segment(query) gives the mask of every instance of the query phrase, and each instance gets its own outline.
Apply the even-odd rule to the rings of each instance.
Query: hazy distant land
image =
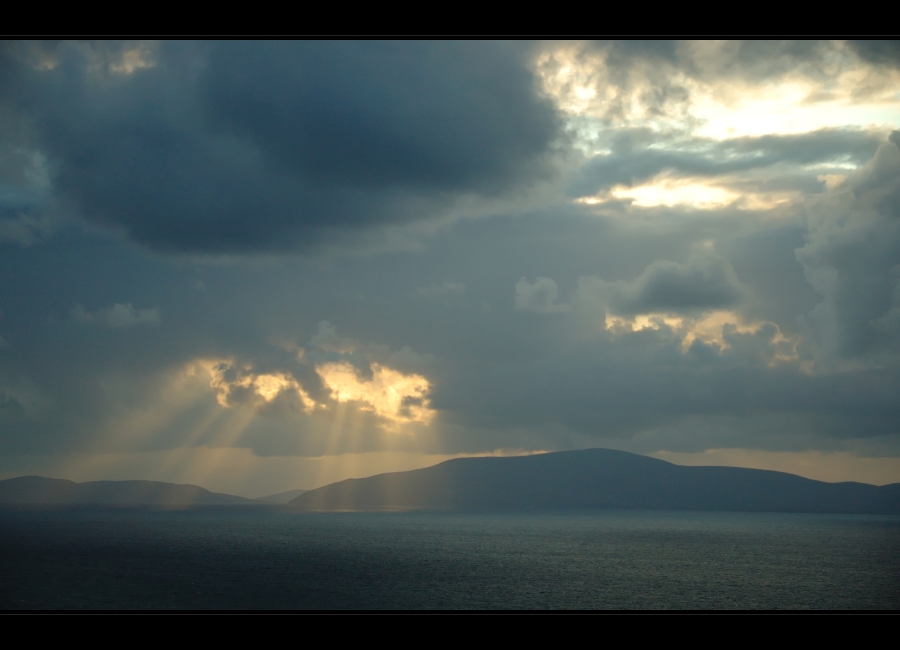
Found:
[[[158,505],[164,506],[248,504],[260,503],[267,504],[285,504],[308,490],[297,489],[253,499],[228,494],[212,492],[196,485],[137,480],[127,481],[98,481],[79,483],[73,481],[35,476],[23,476],[0,481],[0,505],[115,505],[119,506]]]
[[[288,503],[291,509],[310,511],[373,511],[410,510],[466,512],[489,511],[543,511],[589,509],[640,509],[871,514],[900,514],[900,484],[877,486],[859,483],[827,483],[775,471],[727,467],[682,466],[636,454],[602,448],[514,457],[487,457],[455,459],[424,469],[345,480],[307,492]]]
[[[38,476],[25,476],[0,481],[0,504],[11,505],[113,505],[121,506],[142,505],[200,505],[254,503],[253,500],[237,496],[211,492],[199,486],[151,481],[98,481],[79,483],[67,480],[46,478]]]
[[[149,481],[97,481],[82,483],[29,475],[0,481],[0,505],[107,505],[126,506],[149,505],[168,506],[250,504],[283,505],[294,511],[399,511],[500,512],[625,509],[872,514],[900,514],[900,484],[877,486],[859,483],[827,483],[780,472],[740,468],[682,466],[636,454],[602,448],[515,457],[456,458],[425,469],[382,474],[362,479],[349,479],[311,490],[294,490],[255,499],[211,492],[198,486]]]

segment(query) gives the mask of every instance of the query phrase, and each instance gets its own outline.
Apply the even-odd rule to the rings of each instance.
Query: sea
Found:
[[[625,510],[555,514],[314,513],[298,513],[267,506],[219,506],[178,510],[73,508],[49,510],[0,510],[0,610],[893,610],[900,609],[900,517],[845,515],[629,511]]]

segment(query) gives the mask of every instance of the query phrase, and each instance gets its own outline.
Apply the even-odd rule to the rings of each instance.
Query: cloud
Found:
[[[416,433],[409,425],[427,425],[435,417],[429,401],[430,382],[424,377],[376,362],[375,358],[388,358],[394,366],[405,367],[428,362],[429,358],[417,354],[407,346],[393,353],[384,346],[365,345],[347,338],[339,338],[335,327],[322,320],[316,334],[298,357],[300,366],[310,366],[321,382],[322,388],[315,399],[300,383],[309,379],[295,372],[261,370],[262,364],[244,363],[231,359],[198,359],[187,364],[183,374],[190,377],[197,375],[208,378],[210,388],[215,391],[217,403],[227,409],[239,408],[258,416],[260,422],[249,431],[251,436],[268,427],[291,429],[291,419],[309,435],[323,426],[340,430],[349,405],[357,415],[368,413],[376,416],[368,433],[377,436],[377,431]],[[355,433],[358,443],[362,430],[356,416]],[[299,411],[310,417],[301,419]],[[270,439],[262,445],[272,447]],[[293,401],[298,408],[289,407]]]
[[[871,157],[883,137],[883,133],[855,128],[827,128],[801,134],[769,135],[715,140],[697,137],[686,137],[679,133],[655,133],[649,130],[639,129],[615,132],[608,144],[610,152],[592,156],[576,173],[567,191],[574,198],[592,196],[606,192],[618,186],[629,187],[645,184],[659,177],[669,180],[690,179],[696,182],[708,179],[727,190],[739,187],[739,193],[770,191],[777,189],[796,189],[814,192],[821,190],[816,178],[824,173],[845,171],[848,165],[862,164]],[[782,184],[781,188],[773,187],[772,174],[759,173],[777,165],[783,166],[776,174]],[[785,164],[799,169],[785,179]],[[755,171],[756,177],[748,174]]]
[[[693,255],[686,264],[662,260],[650,264],[639,277],[632,281],[609,282],[595,277],[583,277],[579,283],[578,294],[583,301],[603,304],[611,314],[632,316],[642,314],[695,312],[734,307],[746,296],[747,290],[738,279],[730,263],[721,257],[710,255]]]
[[[50,212],[51,186],[47,161],[40,153],[16,142],[0,113],[0,243],[11,242],[26,247],[40,241],[55,230],[57,220]]]
[[[817,342],[823,355],[836,359],[858,358],[885,352],[900,352],[900,331],[897,326],[900,309],[900,131],[893,131],[888,142],[881,144],[871,160],[830,191],[807,201],[808,231],[805,245],[795,252],[810,284],[823,299],[805,318],[810,338]]]
[[[529,283],[523,276],[515,285],[515,310],[528,311],[539,313],[557,313],[570,311],[571,306],[558,303],[558,287],[554,280],[544,277],[537,277],[533,284]]]
[[[151,325],[158,326],[161,321],[158,307],[136,310],[131,303],[123,304],[118,303],[108,308],[101,309],[95,312],[88,312],[80,305],[76,305],[72,310],[72,316],[77,322],[85,324],[96,324],[112,328],[121,328],[139,325]]]
[[[896,67],[896,43],[886,42],[701,40],[697,41],[593,41],[549,43],[539,58],[539,70],[549,92],[562,96],[566,108],[589,113],[609,121],[629,120],[635,117],[665,120],[674,115],[682,117],[692,108],[698,90],[733,105],[747,87],[768,86],[769,91],[786,82],[801,85],[815,84],[833,87],[849,77],[852,94],[865,95],[874,91],[889,91],[892,77],[876,67]]]
[[[497,197],[547,176],[561,126],[553,103],[539,95],[527,62],[527,48],[511,43],[242,42],[193,44],[164,42],[142,48],[102,44],[10,45],[2,53],[2,100],[27,118],[30,136],[54,167],[54,191],[58,199],[89,221],[121,230],[138,242],[162,250],[212,253],[309,249],[324,241],[355,231],[435,217],[464,197]]]
[[[377,435],[378,430],[415,433],[408,425],[427,425],[434,417],[429,400],[430,382],[423,376],[407,369],[429,365],[433,357],[416,353],[407,345],[394,352],[386,346],[360,342],[337,334],[337,329],[327,321],[321,321],[316,334],[299,350],[293,367],[276,370],[264,360],[240,361],[234,359],[196,359],[186,364],[181,374],[185,377],[200,376],[207,379],[219,405],[228,409],[238,408],[258,414],[261,428],[280,419],[289,429],[292,409],[295,417],[301,411],[311,417],[294,422],[308,433],[323,425],[340,429],[342,420],[347,416],[346,403],[359,414],[369,413],[375,416],[368,433]],[[311,386],[312,373],[318,378],[319,386]],[[361,432],[358,421],[355,425],[357,438]],[[312,372],[297,372],[305,368]]]
[[[260,470],[248,483],[264,484],[269,454],[305,487],[304,467],[350,453],[472,454],[498,449],[540,450],[612,445],[643,452],[719,449],[840,450],[900,457],[900,363],[896,163],[888,135],[896,118],[896,73],[888,65],[870,65],[845,44],[702,44],[666,43],[579,44],[16,44],[0,47],[0,304],[5,345],[0,350],[0,461],[12,473],[21,454],[91,457],[132,453],[183,467],[182,479],[240,482],[240,463],[216,465],[219,457],[241,456]],[[574,51],[568,78],[541,57]],[[156,475],[149,460],[126,471]]]
[[[404,374],[376,363],[371,364],[371,379],[364,378],[350,362],[343,361],[318,365],[316,369],[334,399],[340,402],[354,402],[360,405],[360,409],[372,411],[386,422],[389,430],[403,430],[400,425],[415,422],[427,424],[434,416],[428,398],[430,383],[423,376],[412,374]]]
[[[900,66],[900,41],[896,40],[858,40],[856,41],[849,41],[849,45],[862,58],[875,64],[896,67]]]
[[[216,392],[217,402],[225,408],[242,404],[271,403],[284,391],[296,393],[307,413],[312,412],[316,405],[309,395],[292,376],[284,373],[255,373],[250,366],[237,364],[232,358],[228,360],[202,360],[189,364],[186,372],[191,375],[204,371],[209,377],[210,387]]]
[[[336,327],[324,320],[319,322],[317,333],[310,338],[307,347],[316,348],[327,351],[341,353],[351,353],[356,350],[357,345],[355,341],[346,338],[342,339],[338,336]]]
[[[801,70],[811,72],[818,71],[823,65],[823,54],[836,48],[834,43],[807,41],[743,41],[739,40],[719,41],[677,41],[673,40],[637,41],[597,41],[584,43],[585,52],[601,52],[610,66],[621,70],[643,64],[657,67],[670,66],[693,78],[715,80],[730,76],[739,76],[743,78],[769,78]],[[671,75],[673,69],[660,70]]]

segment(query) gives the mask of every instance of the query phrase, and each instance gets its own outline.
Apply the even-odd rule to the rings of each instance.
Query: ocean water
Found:
[[[298,514],[265,507],[217,507],[177,511],[72,509],[51,511],[0,511],[0,609],[713,609],[900,609],[900,518],[872,516],[620,511],[543,515],[364,514]]]

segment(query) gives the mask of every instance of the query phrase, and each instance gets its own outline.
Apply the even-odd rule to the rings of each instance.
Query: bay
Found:
[[[455,609],[543,610],[594,609],[900,609],[900,518],[890,516],[630,511],[625,510],[555,514],[294,513],[267,506],[220,506],[173,511],[126,509],[0,510],[0,609],[186,609],[190,610]]]

